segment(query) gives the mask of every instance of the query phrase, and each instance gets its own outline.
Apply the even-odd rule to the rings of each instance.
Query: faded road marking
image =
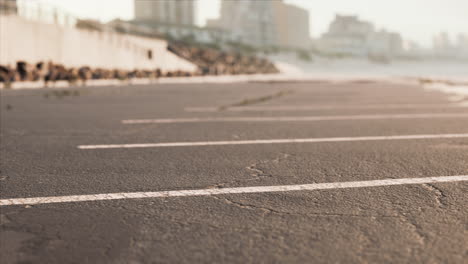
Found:
[[[383,136],[348,137],[315,138],[291,139],[277,139],[255,140],[227,141],[214,141],[192,142],[179,142],[157,143],[126,144],[93,145],[81,145],[77,147],[82,150],[103,149],[119,149],[142,148],[180,147],[199,146],[211,146],[234,145],[266,144],[280,144],[303,143],[314,143],[337,142],[373,141],[402,140],[434,139],[466,138],[468,138],[468,133],[464,134],[438,134],[416,135]]]
[[[185,112],[216,112],[223,110],[223,111],[244,112],[271,111],[297,111],[320,110],[331,110],[348,109],[346,110],[355,109],[412,109],[445,108],[459,108],[468,107],[468,105],[464,104],[457,104],[452,103],[448,104],[387,104],[365,105],[321,105],[299,106],[244,106],[232,107],[221,109],[218,107],[189,107],[185,108]]]
[[[389,114],[367,115],[348,115],[326,116],[306,116],[284,117],[219,117],[197,118],[185,118],[163,119],[143,119],[123,120],[122,124],[157,124],[180,123],[212,122],[280,122],[303,121],[322,121],[345,120],[368,120],[391,119],[419,119],[442,118],[468,118],[468,113],[425,113],[423,114]]]
[[[295,191],[306,191],[323,190],[338,189],[357,188],[420,184],[426,184],[468,181],[468,175],[460,176],[445,176],[437,177],[415,178],[392,179],[365,181],[342,182],[309,184],[297,185],[269,186],[245,187],[213,189],[183,190],[171,191],[149,192],[119,193],[98,194],[90,195],[61,196],[53,197],[19,198],[6,199],[0,200],[0,206],[25,205],[31,205],[61,203],[86,202],[95,201],[134,199],[155,198],[185,197],[235,194],[258,193],[290,192]]]

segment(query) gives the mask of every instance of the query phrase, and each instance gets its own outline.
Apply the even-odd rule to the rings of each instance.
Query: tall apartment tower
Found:
[[[0,0],[0,14],[15,14],[18,12],[17,1],[15,0]]]
[[[135,14],[135,20],[140,21],[148,21],[155,22],[163,24],[178,25],[195,25],[196,0],[134,0]]]
[[[298,48],[309,48],[311,42],[310,35],[310,30],[309,11],[300,7],[285,3],[281,0],[273,0],[275,14],[277,42],[278,46]]]
[[[223,28],[232,32],[236,35],[241,36],[242,41],[245,43],[256,46],[270,46],[276,44],[276,35],[274,14],[273,1],[245,0],[224,0],[221,5],[220,19],[216,23],[217,26]]]

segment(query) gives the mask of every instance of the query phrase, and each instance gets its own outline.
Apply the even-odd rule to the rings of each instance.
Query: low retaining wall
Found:
[[[146,69],[160,69],[164,71],[171,71],[180,70],[190,72],[196,71],[197,66],[190,62],[177,56],[167,50],[168,44],[166,40],[140,37],[111,32],[104,32],[63,27],[58,25],[30,21],[14,15],[0,15],[0,65],[14,65],[18,61],[25,61],[31,63],[36,63],[42,61],[51,61],[71,67],[88,66],[94,68],[119,69],[123,70]]]

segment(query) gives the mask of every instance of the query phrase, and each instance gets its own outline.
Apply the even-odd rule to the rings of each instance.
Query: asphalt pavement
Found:
[[[468,256],[468,106],[450,100],[447,95],[410,84],[363,80],[359,81],[260,82],[221,84],[165,84],[59,89],[1,90],[0,263],[465,263]]]

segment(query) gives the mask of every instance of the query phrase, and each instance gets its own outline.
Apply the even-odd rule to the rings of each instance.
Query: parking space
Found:
[[[105,263],[137,263],[150,259],[172,262],[265,262],[395,262],[462,263],[466,249],[464,230],[466,225],[468,180],[468,108],[450,101],[441,93],[425,91],[417,86],[389,83],[363,82],[335,83],[312,82],[308,83],[243,83],[223,85],[169,85],[114,88],[78,89],[79,95],[59,98],[48,90],[2,92],[2,107],[10,106],[8,111],[1,110],[1,207],[2,237],[1,258],[11,263],[37,261],[47,263],[80,262]]]

